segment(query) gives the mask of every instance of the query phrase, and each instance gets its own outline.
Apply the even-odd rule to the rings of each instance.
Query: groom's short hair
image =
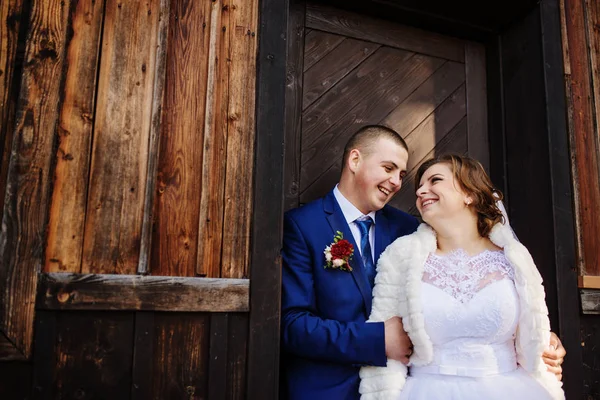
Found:
[[[381,138],[387,138],[393,141],[398,145],[408,151],[408,147],[406,143],[399,133],[388,127],[381,125],[367,125],[362,127],[350,137],[344,149],[342,164],[342,171],[344,168],[350,153],[353,149],[357,149],[365,154],[369,154],[371,147],[371,145]]]

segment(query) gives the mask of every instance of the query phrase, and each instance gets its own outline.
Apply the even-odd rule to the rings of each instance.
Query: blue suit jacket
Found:
[[[324,197],[286,213],[284,219],[282,290],[282,343],[284,351],[282,355],[282,392],[287,399],[333,400],[344,399],[358,399],[359,369],[362,365],[384,366],[386,362],[383,323],[365,323],[371,311],[372,294],[357,245],[332,191]],[[396,238],[414,232],[419,224],[415,218],[389,205],[376,213],[374,256],[376,261],[384,249]],[[345,239],[349,240],[356,248],[350,265],[354,268],[352,272],[325,269],[324,248],[331,244],[337,231],[341,231]]]

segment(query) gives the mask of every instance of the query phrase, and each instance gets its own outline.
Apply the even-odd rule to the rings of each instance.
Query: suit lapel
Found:
[[[327,219],[332,230],[332,243],[333,237],[337,231],[342,232],[344,238],[353,244],[355,250],[350,263],[352,269],[351,273],[362,295],[367,317],[370,314],[372,302],[372,291],[367,278],[359,249],[356,243],[339,205],[336,200],[332,190],[325,198],[324,205],[324,210],[327,215]]]

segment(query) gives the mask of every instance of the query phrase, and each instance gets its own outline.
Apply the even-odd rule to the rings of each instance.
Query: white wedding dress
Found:
[[[485,251],[470,258],[465,251],[459,250],[444,256],[431,254],[425,264],[422,282],[423,310],[425,329],[433,343],[433,362],[425,367],[409,367],[409,376],[400,396],[400,400],[542,400],[551,399],[549,393],[524,370],[517,365],[514,340],[519,316],[519,303],[515,288],[513,271],[502,251]]]

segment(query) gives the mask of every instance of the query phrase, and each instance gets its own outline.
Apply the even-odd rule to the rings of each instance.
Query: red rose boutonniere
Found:
[[[332,244],[326,247],[324,251],[326,262],[325,268],[338,269],[344,271],[352,271],[352,267],[348,264],[351,259],[354,251],[354,246],[347,240],[343,238],[343,232],[337,231]]]

